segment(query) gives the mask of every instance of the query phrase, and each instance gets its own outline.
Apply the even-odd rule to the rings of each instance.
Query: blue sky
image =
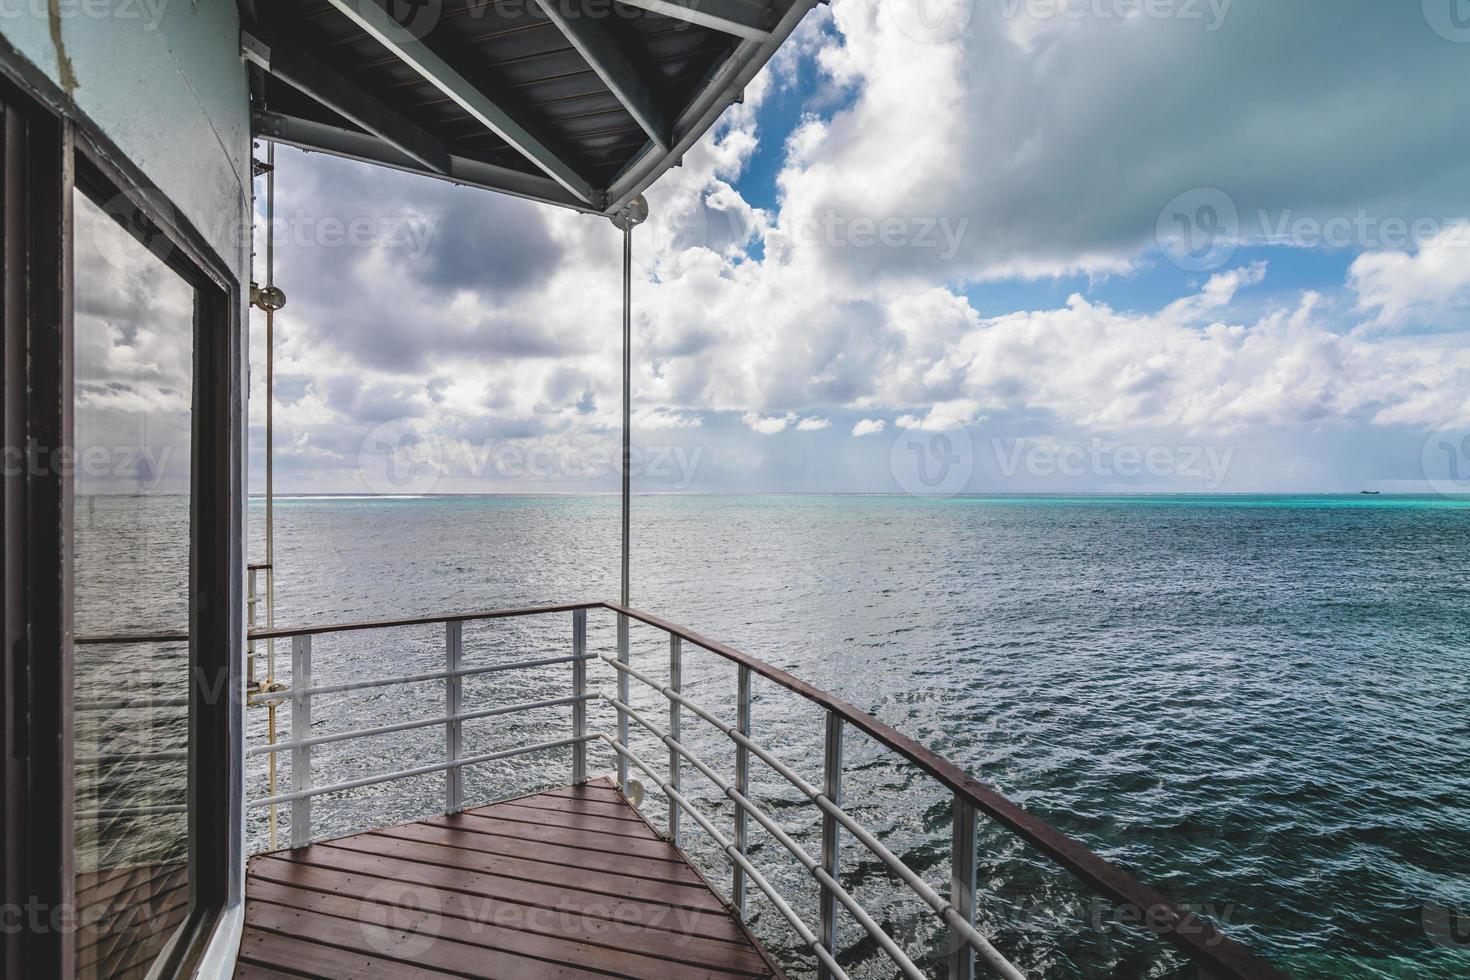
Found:
[[[890,492],[1470,491],[1470,340],[1470,106],[1462,95],[1470,45],[1432,5],[1351,0],[1330,5],[1253,0],[1137,5],[1122,0],[839,0],[817,9],[716,130],[648,193],[654,217],[635,234],[635,438],[643,450],[634,485],[648,491],[811,490]],[[277,280],[291,298],[279,325],[278,485],[287,490],[612,490],[618,429],[618,235],[605,221],[324,157],[280,151]],[[325,240],[329,218],[368,229],[354,244]]]

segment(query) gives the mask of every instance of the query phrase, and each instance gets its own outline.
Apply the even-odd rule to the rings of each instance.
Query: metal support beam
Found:
[[[608,28],[614,16],[609,5],[599,3],[595,9],[579,0],[536,0],[540,7],[550,21],[555,25],[624,106],[660,150],[668,150],[671,137],[671,123],[668,112],[660,105],[656,95],[658,80],[639,68],[627,55]]]
[[[959,917],[969,925],[974,926],[976,909],[976,810],[974,805],[957,793],[953,800],[952,851],[952,881],[949,899]],[[972,980],[975,976],[975,952],[962,933],[951,927],[948,943],[950,954],[949,980]]]
[[[682,639],[676,635],[670,634],[670,689],[677,693],[682,692]],[[680,821],[681,809],[674,799],[670,796],[668,824],[670,840],[676,848],[680,846]],[[669,752],[670,785],[676,790],[681,789],[681,758],[679,753],[671,744]],[[670,736],[676,744],[681,739],[681,706],[677,700],[670,698]]]
[[[591,204],[594,194],[591,185],[557,154],[488,96],[473,85],[436,54],[420,39],[396,21],[379,5],[355,0],[327,0],[330,4],[451,100],[522,154],[540,169],[580,200]]]
[[[448,674],[445,680],[446,694],[445,712],[448,719],[445,726],[446,738],[446,763],[453,763],[461,757],[462,722],[458,718],[461,712],[461,693],[462,685],[459,673],[462,661],[462,621],[448,621],[446,625],[446,670]],[[446,768],[445,814],[458,814],[463,807],[463,782],[462,769],[458,767]]]
[[[746,665],[739,665],[737,669],[737,727],[739,732],[748,738],[751,730],[751,671]],[[743,797],[749,797],[749,750],[745,745],[737,743],[735,765],[735,789]],[[733,873],[732,903],[738,916],[743,922],[746,916],[746,882],[743,870],[737,861]],[[735,812],[735,846],[741,855],[748,855],[747,814],[744,808],[737,806]]]
[[[550,178],[456,155],[449,156],[449,172],[441,174],[426,167],[391,144],[375,136],[283,113],[258,111],[252,117],[253,135],[265,140],[444,180],[584,212],[597,212],[606,194],[598,190],[591,205],[576,198]]]
[[[761,0],[623,0],[627,5],[750,40],[763,41],[769,37],[776,15],[770,4]]]
[[[827,714],[824,744],[824,773],[823,796],[839,808],[842,804],[843,732],[843,717],[830,710]],[[822,867],[834,882],[840,882],[840,826],[833,815],[824,811],[822,821]],[[822,946],[835,957],[839,900],[830,889],[823,885],[819,902],[819,939]],[[827,980],[832,974],[823,963],[819,968],[819,980]]]
[[[573,696],[582,699],[586,693],[586,629],[586,609],[576,609],[572,615],[572,646],[574,659],[572,663],[573,677]],[[584,700],[576,700],[572,707],[573,738],[580,739],[573,745],[573,784],[581,784],[587,781],[587,760],[586,741],[580,741],[586,737],[586,704]]]
[[[291,793],[304,793],[311,788],[311,746],[305,743],[310,736],[311,722],[311,635],[293,637],[291,688],[292,692],[291,735],[296,747],[292,751],[291,778]],[[311,797],[303,797],[291,802],[291,848],[304,847],[312,841]]]
[[[267,42],[242,33],[242,50],[248,60],[370,133],[378,137],[430,170],[443,176],[450,171],[450,154],[442,143],[404,116],[367,92],[361,86],[293,47],[274,42]]]

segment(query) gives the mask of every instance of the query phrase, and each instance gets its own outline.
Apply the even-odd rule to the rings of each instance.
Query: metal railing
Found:
[[[293,649],[290,689],[250,694],[250,703],[290,703],[291,739],[249,748],[249,757],[291,753],[291,789],[249,801],[254,808],[291,804],[290,846],[301,847],[313,841],[312,799],[439,771],[445,774],[444,811],[452,814],[464,808],[463,772],[467,767],[559,748],[572,747],[571,782],[587,780],[588,745],[606,745],[617,762],[619,786],[626,789],[632,769],[644,775],[667,796],[669,840],[681,847],[686,816],[716,844],[731,867],[730,907],[744,919],[751,886],[765,896],[817,961],[821,978],[849,976],[837,959],[840,916],[847,912],[906,979],[918,980],[926,975],[842,882],[839,853],[849,839],[872,854],[897,881],[911,890],[947,933],[947,977],[970,980],[980,966],[989,976],[1025,977],[975,925],[977,822],[982,815],[1020,838],[1099,895],[1146,913],[1140,923],[1174,945],[1210,978],[1277,978],[1285,975],[1218,932],[1210,922],[1181,910],[1155,891],[879,719],[747,654],[651,615],[615,603],[598,602],[253,632],[251,640],[289,640]],[[950,886],[947,895],[934,888],[843,808],[843,748],[847,730],[856,730],[942,784],[952,795]],[[444,669],[320,685],[312,683],[313,636],[424,625],[444,627]],[[758,743],[751,727],[752,681],[757,677],[786,689],[824,710],[822,785],[814,785]],[[445,729],[443,761],[327,784],[312,783],[312,749],[321,745],[432,727]],[[446,702],[443,715],[345,731],[313,734],[312,699],[324,695],[443,680]],[[568,654],[513,662],[465,666],[463,654],[464,622],[570,613],[570,649]],[[563,737],[467,756],[462,751],[463,725],[472,720],[558,706],[572,707],[570,732]],[[569,695],[470,711],[462,710],[463,681],[470,677],[557,665],[571,665]],[[821,816],[820,854],[811,854],[750,797],[750,764],[753,757],[791,784]],[[818,922],[812,927],[750,859],[751,820],[795,859],[819,886]],[[736,665],[736,721],[725,721],[683,694],[685,644],[716,655]],[[736,771],[727,778],[697,756],[683,738],[686,712],[734,742]],[[668,683],[664,684],[630,662],[630,628],[635,621],[669,636]],[[682,774],[686,765],[701,774],[734,805],[733,827],[727,836],[685,793]],[[587,652],[587,613],[601,608],[617,615],[616,655]],[[633,706],[629,691],[633,680],[664,696],[669,708],[667,729]],[[667,747],[667,759],[656,764],[633,751],[629,736],[634,724]],[[587,731],[587,703],[605,701],[616,714],[615,733]],[[588,663],[606,664],[613,672],[616,693],[588,691]]]

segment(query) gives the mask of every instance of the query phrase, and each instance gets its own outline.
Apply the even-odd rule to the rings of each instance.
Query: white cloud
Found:
[[[797,417],[793,412],[785,415],[765,416],[750,411],[742,416],[742,422],[752,430],[763,435],[773,435],[784,431],[795,422]]]
[[[807,432],[823,430],[829,428],[831,424],[830,419],[814,416],[801,419],[796,426],[797,431],[805,431]]]
[[[860,437],[882,433],[886,427],[886,422],[881,419],[871,419],[865,418],[860,420],[852,427],[851,434],[855,437]]]
[[[1416,255],[1400,251],[1375,251],[1359,256],[1350,269],[1350,285],[1358,295],[1358,310],[1372,316],[1373,326],[1399,326],[1411,321],[1439,315],[1455,308],[1470,305],[1470,222],[1454,225],[1421,245]]]

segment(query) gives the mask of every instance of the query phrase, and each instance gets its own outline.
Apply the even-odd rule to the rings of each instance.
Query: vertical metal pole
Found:
[[[248,571],[247,628],[247,634],[254,632],[256,625],[258,598],[258,569],[252,566]],[[253,690],[256,685],[256,643],[255,639],[248,639],[247,644],[247,690]]]
[[[620,663],[626,664],[630,663],[629,646],[629,619],[624,615],[619,613],[617,621],[617,658]],[[627,748],[629,740],[629,719],[623,709],[619,708],[617,712],[617,732],[616,736],[618,745]],[[622,671],[617,671],[617,699],[624,704],[630,704],[629,675]],[[626,792],[628,785],[629,768],[626,757],[619,752],[617,764],[617,780],[619,788]]]
[[[265,507],[266,625],[268,629],[274,629],[274,582],[273,465],[274,429],[273,424],[274,402],[274,310],[266,308],[266,320],[265,439]],[[266,201],[266,240],[265,245],[266,287],[274,286],[274,225],[275,143],[271,140],[267,145]],[[274,683],[274,638],[268,638],[266,642],[267,654],[267,680]]]
[[[676,693],[682,693],[682,640],[678,635],[670,634],[670,689]],[[668,822],[670,839],[676,848],[680,845],[680,823],[681,807],[670,798]],[[677,791],[681,789],[681,757],[677,751],[670,747],[669,754],[669,777],[671,786]],[[681,706],[677,701],[670,699],[669,731],[672,738],[676,742],[681,740]]]
[[[586,663],[584,659],[586,652],[586,609],[576,609],[572,615],[572,652],[575,659],[572,664],[572,675],[573,695],[579,698],[586,697]],[[575,785],[587,782],[587,746],[585,740],[573,744],[573,769],[572,780]],[[583,739],[586,735],[586,701],[578,700],[572,706],[573,737]]]
[[[962,917],[973,926],[975,920],[976,862],[976,812],[973,805],[957,793],[953,802],[951,903]],[[974,980],[974,950],[959,932],[951,930],[949,938],[950,958],[950,980]]]
[[[824,782],[823,795],[839,807],[842,803],[843,736],[843,719],[835,713],[828,711],[824,743]],[[822,860],[824,869],[834,881],[840,881],[840,826],[834,817],[824,812],[822,823]],[[838,907],[837,897],[823,885],[820,898],[820,926],[819,939],[822,946],[835,955]],[[831,975],[826,966],[819,966],[819,980],[827,980]]]
[[[450,720],[446,722],[446,762],[456,762],[461,756],[462,722],[457,719],[461,712],[462,677],[458,676],[462,663],[462,621],[448,621],[446,625],[446,650],[445,713]],[[455,814],[463,809],[463,770],[459,767],[451,767],[445,770],[445,814]]]
[[[302,744],[310,737],[311,723],[311,695],[307,692],[311,686],[311,635],[293,637],[292,646],[292,756],[291,789],[293,793],[303,792],[311,787],[311,746]],[[291,802],[291,847],[296,848],[308,845],[312,837],[311,797],[305,797]]]
[[[739,732],[748,737],[751,729],[751,675],[748,667],[739,665],[737,679],[737,723]],[[737,743],[735,764],[736,772],[736,790],[743,796],[749,796],[749,751],[743,744]],[[747,896],[745,873],[737,863],[733,872],[733,905],[738,916],[743,920],[746,916]],[[738,852],[743,856],[747,854],[747,812],[738,805],[735,810],[735,842]]]
[[[623,326],[622,349],[622,441],[621,466],[621,604],[628,607],[630,600],[630,501],[631,479],[631,312],[632,225],[623,228]]]

